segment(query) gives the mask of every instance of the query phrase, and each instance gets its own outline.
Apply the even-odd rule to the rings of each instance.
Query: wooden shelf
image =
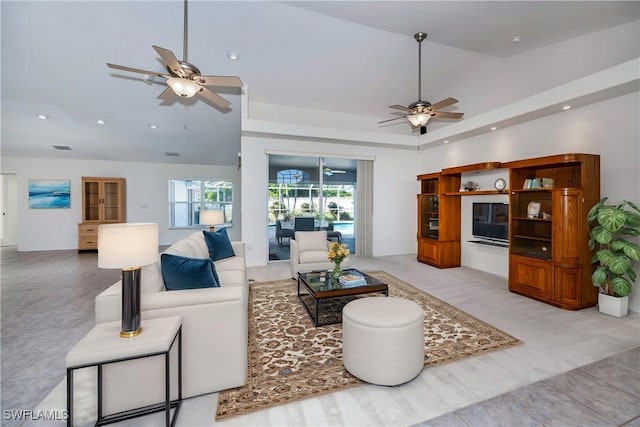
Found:
[[[497,190],[475,190],[477,191],[455,192],[447,192],[443,194],[446,196],[462,196],[483,195],[496,195],[503,194],[507,195],[509,194],[508,190],[499,191]]]
[[[483,163],[479,163],[461,166],[449,168],[442,169],[442,175],[448,175],[459,174],[467,172],[474,172],[485,171],[489,170],[498,169],[502,167],[500,162],[485,162]]]
[[[551,222],[551,219],[537,218],[519,217],[512,217],[513,220],[519,220],[534,221],[547,222]]]

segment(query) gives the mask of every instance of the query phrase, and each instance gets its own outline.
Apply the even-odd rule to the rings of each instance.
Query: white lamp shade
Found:
[[[154,263],[158,260],[158,225],[154,223],[119,223],[117,224],[101,224],[98,228],[98,264],[99,268],[126,268],[137,267]]]
[[[221,210],[205,210],[200,212],[199,223],[205,225],[217,225],[224,224],[224,212]]]
[[[196,82],[183,78],[174,77],[167,80],[167,83],[177,95],[188,98],[194,96],[202,88]]]

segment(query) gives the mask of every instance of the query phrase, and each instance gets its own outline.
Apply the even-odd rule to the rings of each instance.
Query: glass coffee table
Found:
[[[298,298],[304,305],[315,327],[338,323],[342,321],[342,308],[349,302],[364,294],[380,292],[388,297],[388,284],[355,269],[344,269],[343,275],[361,276],[365,283],[360,282],[352,284],[343,284],[336,278],[331,278],[331,271],[316,271],[298,274]]]

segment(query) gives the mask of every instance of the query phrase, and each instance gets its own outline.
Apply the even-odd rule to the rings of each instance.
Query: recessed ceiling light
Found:
[[[46,115],[41,113],[37,115],[38,118],[44,120],[49,119],[49,116]]]
[[[66,146],[59,145],[55,145],[53,146],[56,150],[60,150],[67,151],[71,150],[71,147],[64,145]]]
[[[237,52],[231,51],[227,53],[227,55],[230,60],[235,61],[239,59]]]
[[[104,125],[105,123],[106,122],[102,119],[96,119],[96,123],[100,125]]]
[[[450,142],[447,140],[446,140],[442,143],[447,144]]]
[[[513,44],[517,44],[521,42],[523,38],[522,36],[516,35],[517,36],[513,36],[511,40]]]
[[[148,127],[152,129],[156,129],[157,127],[157,125],[153,124],[149,123],[151,124],[148,124]]]
[[[493,131],[497,130],[497,127],[491,127],[490,130]]]
[[[571,105],[565,105],[561,108],[564,110],[567,110],[571,108]]]

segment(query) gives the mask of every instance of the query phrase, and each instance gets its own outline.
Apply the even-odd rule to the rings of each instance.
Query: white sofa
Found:
[[[142,268],[141,287],[141,313],[143,333],[145,319],[178,315],[182,316],[183,341],[182,346],[183,398],[204,394],[241,386],[246,383],[247,365],[248,313],[247,308],[248,282],[246,272],[245,247],[243,242],[231,242],[236,256],[214,262],[220,281],[220,287],[214,288],[165,291],[160,265],[160,261]],[[164,360],[158,356],[152,359],[142,359],[104,367],[105,388],[104,393],[104,413],[107,414],[164,401]],[[121,319],[121,285],[119,281],[95,297],[95,312],[96,324]],[[209,253],[201,230],[171,245],[163,252],[193,258],[209,258]],[[172,399],[177,398],[176,354],[172,354]],[[135,346],[135,337],[130,342]]]
[[[330,270],[335,266],[328,258],[329,245],[333,242],[327,241],[327,231],[299,231],[295,233],[295,239],[290,239],[290,258],[291,274],[293,278],[297,278],[299,272],[306,272],[320,270]],[[348,256],[342,263],[342,267],[346,268],[350,267],[350,262]]]

